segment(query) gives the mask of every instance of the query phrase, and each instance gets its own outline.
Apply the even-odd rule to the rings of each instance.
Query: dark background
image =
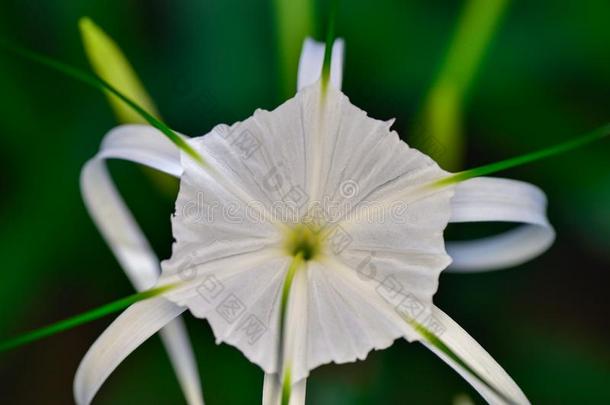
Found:
[[[610,330],[608,297],[610,284],[610,143],[606,140],[593,146],[499,174],[537,184],[549,195],[549,217],[557,231],[557,241],[546,254],[516,269],[468,275],[443,274],[435,301],[481,343],[518,383],[534,404],[610,403]],[[83,208],[78,182],[80,168],[96,151],[102,137],[116,122],[102,94],[48,70],[0,53],[0,338],[56,321],[134,292]],[[257,108],[272,108],[283,101],[277,42],[279,33],[273,1],[222,0],[206,1],[69,1],[0,0],[0,35],[88,70],[76,21],[88,14],[122,46],[169,124],[180,132],[200,136],[218,123],[244,119]],[[467,168],[498,160],[562,141],[598,126],[610,119],[610,3],[606,0],[575,1],[515,1],[510,4],[483,61],[463,109]],[[337,21],[337,32],[347,43],[343,90],[354,103],[378,119],[398,118],[394,127],[407,140],[422,101],[435,78],[459,16],[462,2],[448,1],[344,0]],[[422,346],[400,341],[386,351],[371,353],[364,363],[319,367],[308,381],[308,404],[450,403],[463,392],[479,403],[481,399],[459,376]],[[80,359],[113,316],[0,355],[0,397],[2,403],[72,403],[72,379]],[[263,373],[231,346],[216,346],[207,323],[186,316],[197,355],[207,404],[260,403]],[[97,404],[180,403],[184,400],[157,336],[132,354],[107,381],[96,399]],[[174,199],[133,164],[111,163],[118,184],[161,259],[169,256],[171,240],[169,219]],[[461,225],[448,230],[455,237],[488,230]],[[319,36],[320,23],[311,33]]]

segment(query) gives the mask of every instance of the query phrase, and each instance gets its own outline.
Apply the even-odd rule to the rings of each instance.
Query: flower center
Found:
[[[298,224],[288,231],[286,238],[285,248],[290,256],[296,256],[300,254],[304,261],[308,261],[313,259],[318,255],[319,255],[322,249],[321,237],[319,232],[306,225]]]

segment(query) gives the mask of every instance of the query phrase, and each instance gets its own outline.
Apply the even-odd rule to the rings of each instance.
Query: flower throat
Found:
[[[313,230],[308,226],[301,224],[299,224],[288,230],[285,247],[289,255],[295,257],[300,254],[303,260],[307,261],[315,259],[321,252],[322,248],[321,239],[322,239],[320,233]]]

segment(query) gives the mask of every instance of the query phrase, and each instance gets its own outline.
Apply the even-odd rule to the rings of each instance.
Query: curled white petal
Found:
[[[478,391],[489,404],[530,404],[522,391],[512,379],[492,357],[465,331],[454,321],[442,311],[436,307],[432,307],[431,314],[427,324],[433,324],[436,332],[434,336],[451,351],[451,355],[431,339],[421,339],[422,343],[447,363]]]
[[[314,40],[308,37],[304,42],[299,62],[298,81],[298,90],[299,90],[316,82],[320,78],[323,65],[325,49],[325,44]],[[330,73],[330,79],[335,88],[341,89],[343,71],[344,43],[344,39],[336,39],[333,45],[331,66]]]
[[[276,374],[269,374],[265,373],[264,380],[262,405],[281,405],[281,400],[282,386]],[[303,378],[292,385],[291,394],[289,402],[289,405],[304,405],[306,396],[306,385],[307,379]]]
[[[293,384],[291,391],[291,397],[290,395],[289,405],[304,405],[306,396],[306,378],[300,380]]]
[[[81,173],[81,189],[83,198],[89,212],[96,225],[137,290],[147,289],[155,285],[159,272],[159,261],[129,210],[120,196],[110,176],[104,160],[112,158],[134,161],[177,176],[181,170],[179,152],[160,132],[151,127],[140,125],[130,125],[119,127],[111,131],[104,139],[99,153],[86,163]]]
[[[151,167],[168,174],[179,177],[183,171],[180,161],[180,154],[178,149],[166,136],[156,129],[147,125],[122,125],[110,131],[105,137],[102,142],[98,157],[109,158],[122,159],[139,163]]]
[[[546,197],[540,189],[530,184],[514,180],[482,177],[465,181],[457,186],[451,203],[452,211],[450,222],[471,222],[494,221],[523,223],[523,225],[502,234],[471,241],[447,242],[446,248],[453,261],[448,270],[463,272],[493,270],[519,265],[541,254],[552,244],[555,234],[546,217]]]
[[[184,321],[178,317],[169,323],[158,332],[160,336],[172,363],[181,388],[189,405],[204,405],[203,397],[199,373],[195,357]]]
[[[104,332],[91,347],[81,362],[77,371],[74,382],[74,395],[76,403],[80,405],[89,404],[103,383],[117,366],[133,351],[151,336],[177,317],[183,312],[183,308],[168,301],[161,297],[140,301],[134,304],[120,315]],[[201,404],[201,401],[194,401],[193,404]]]
[[[159,276],[160,268],[159,261],[132,215],[120,196],[109,174],[104,160],[113,158],[133,161],[156,169],[174,176],[179,176],[182,171],[179,151],[163,134],[151,127],[142,125],[126,125],[114,129],[104,138],[99,153],[85,165],[81,174],[81,188],[84,201],[92,218],[135,288],[140,291],[150,288],[155,284]],[[186,329],[181,319],[176,319],[160,332],[183,391],[191,404],[203,404],[199,375]]]
[[[273,374],[265,373],[264,377],[263,388],[263,392],[262,405],[276,405],[280,403],[281,399],[281,384],[277,374]]]

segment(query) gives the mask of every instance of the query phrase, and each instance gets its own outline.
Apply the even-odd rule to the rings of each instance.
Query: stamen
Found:
[[[332,58],[332,53],[333,45],[335,37],[335,22],[337,13],[338,5],[339,0],[332,0],[330,6],[326,30],[326,40],[324,58],[322,72],[322,82],[323,88],[326,88],[330,79],[330,73]]]
[[[534,152],[471,169],[451,174],[443,178],[433,181],[404,189],[386,197],[383,203],[372,208],[367,213],[367,215],[375,215],[383,209],[387,209],[390,204],[396,201],[401,201],[405,203],[412,203],[425,197],[438,192],[438,190],[472,178],[491,174],[499,171],[532,162],[581,147],[610,135],[610,124],[605,125],[575,139]],[[364,213],[364,210],[356,211],[357,206],[350,213],[350,222],[357,222]],[[343,222],[345,219],[341,217],[340,221]]]
[[[523,155],[459,172],[453,174],[430,184],[433,188],[443,187],[464,181],[471,178],[487,175],[503,170],[533,162],[544,158],[573,150],[593,142],[604,138],[610,134],[610,124],[605,125],[575,139],[537,151]]]
[[[0,352],[2,352],[16,348],[81,325],[98,319],[110,314],[124,309],[137,302],[157,296],[175,287],[175,285],[167,285],[134,294],[120,299],[83,313],[38,329],[22,334],[10,339],[0,342]]]
[[[512,400],[490,383],[475,370],[471,367],[457,354],[449,347],[435,334],[423,325],[411,318],[403,317],[403,320],[412,326],[425,340],[457,363],[463,368],[504,401],[508,404],[516,404]]]
[[[282,389],[281,404],[284,405],[288,405],[290,401],[292,384],[291,383],[291,376],[290,367],[288,366],[285,371],[283,377]]]
[[[278,348],[278,376],[281,376],[282,395],[281,404],[284,405],[289,403],[291,392],[291,371],[290,373],[291,364],[286,359],[286,333],[285,329],[286,323],[286,315],[290,291],[296,271],[300,268],[304,261],[303,252],[298,252],[294,257],[287,271],[286,277],[283,285],[280,309],[279,347]]]
[[[143,118],[152,126],[158,129],[172,141],[175,145],[186,153],[192,158],[206,168],[208,168],[207,164],[198,152],[193,149],[188,143],[165,124],[128,97],[104,80],[95,75],[83,71],[79,69],[35,52],[29,50],[9,42],[0,38],[0,48],[34,62],[53,69],[102,91],[105,90],[111,93],[120,99]]]
[[[289,294],[293,279],[297,269],[300,267],[304,260],[302,252],[298,252],[293,259],[287,271],[286,279],[285,279],[282,291],[282,295],[280,313],[281,318],[280,321],[282,326],[279,330],[283,331],[285,313],[287,306]]]

